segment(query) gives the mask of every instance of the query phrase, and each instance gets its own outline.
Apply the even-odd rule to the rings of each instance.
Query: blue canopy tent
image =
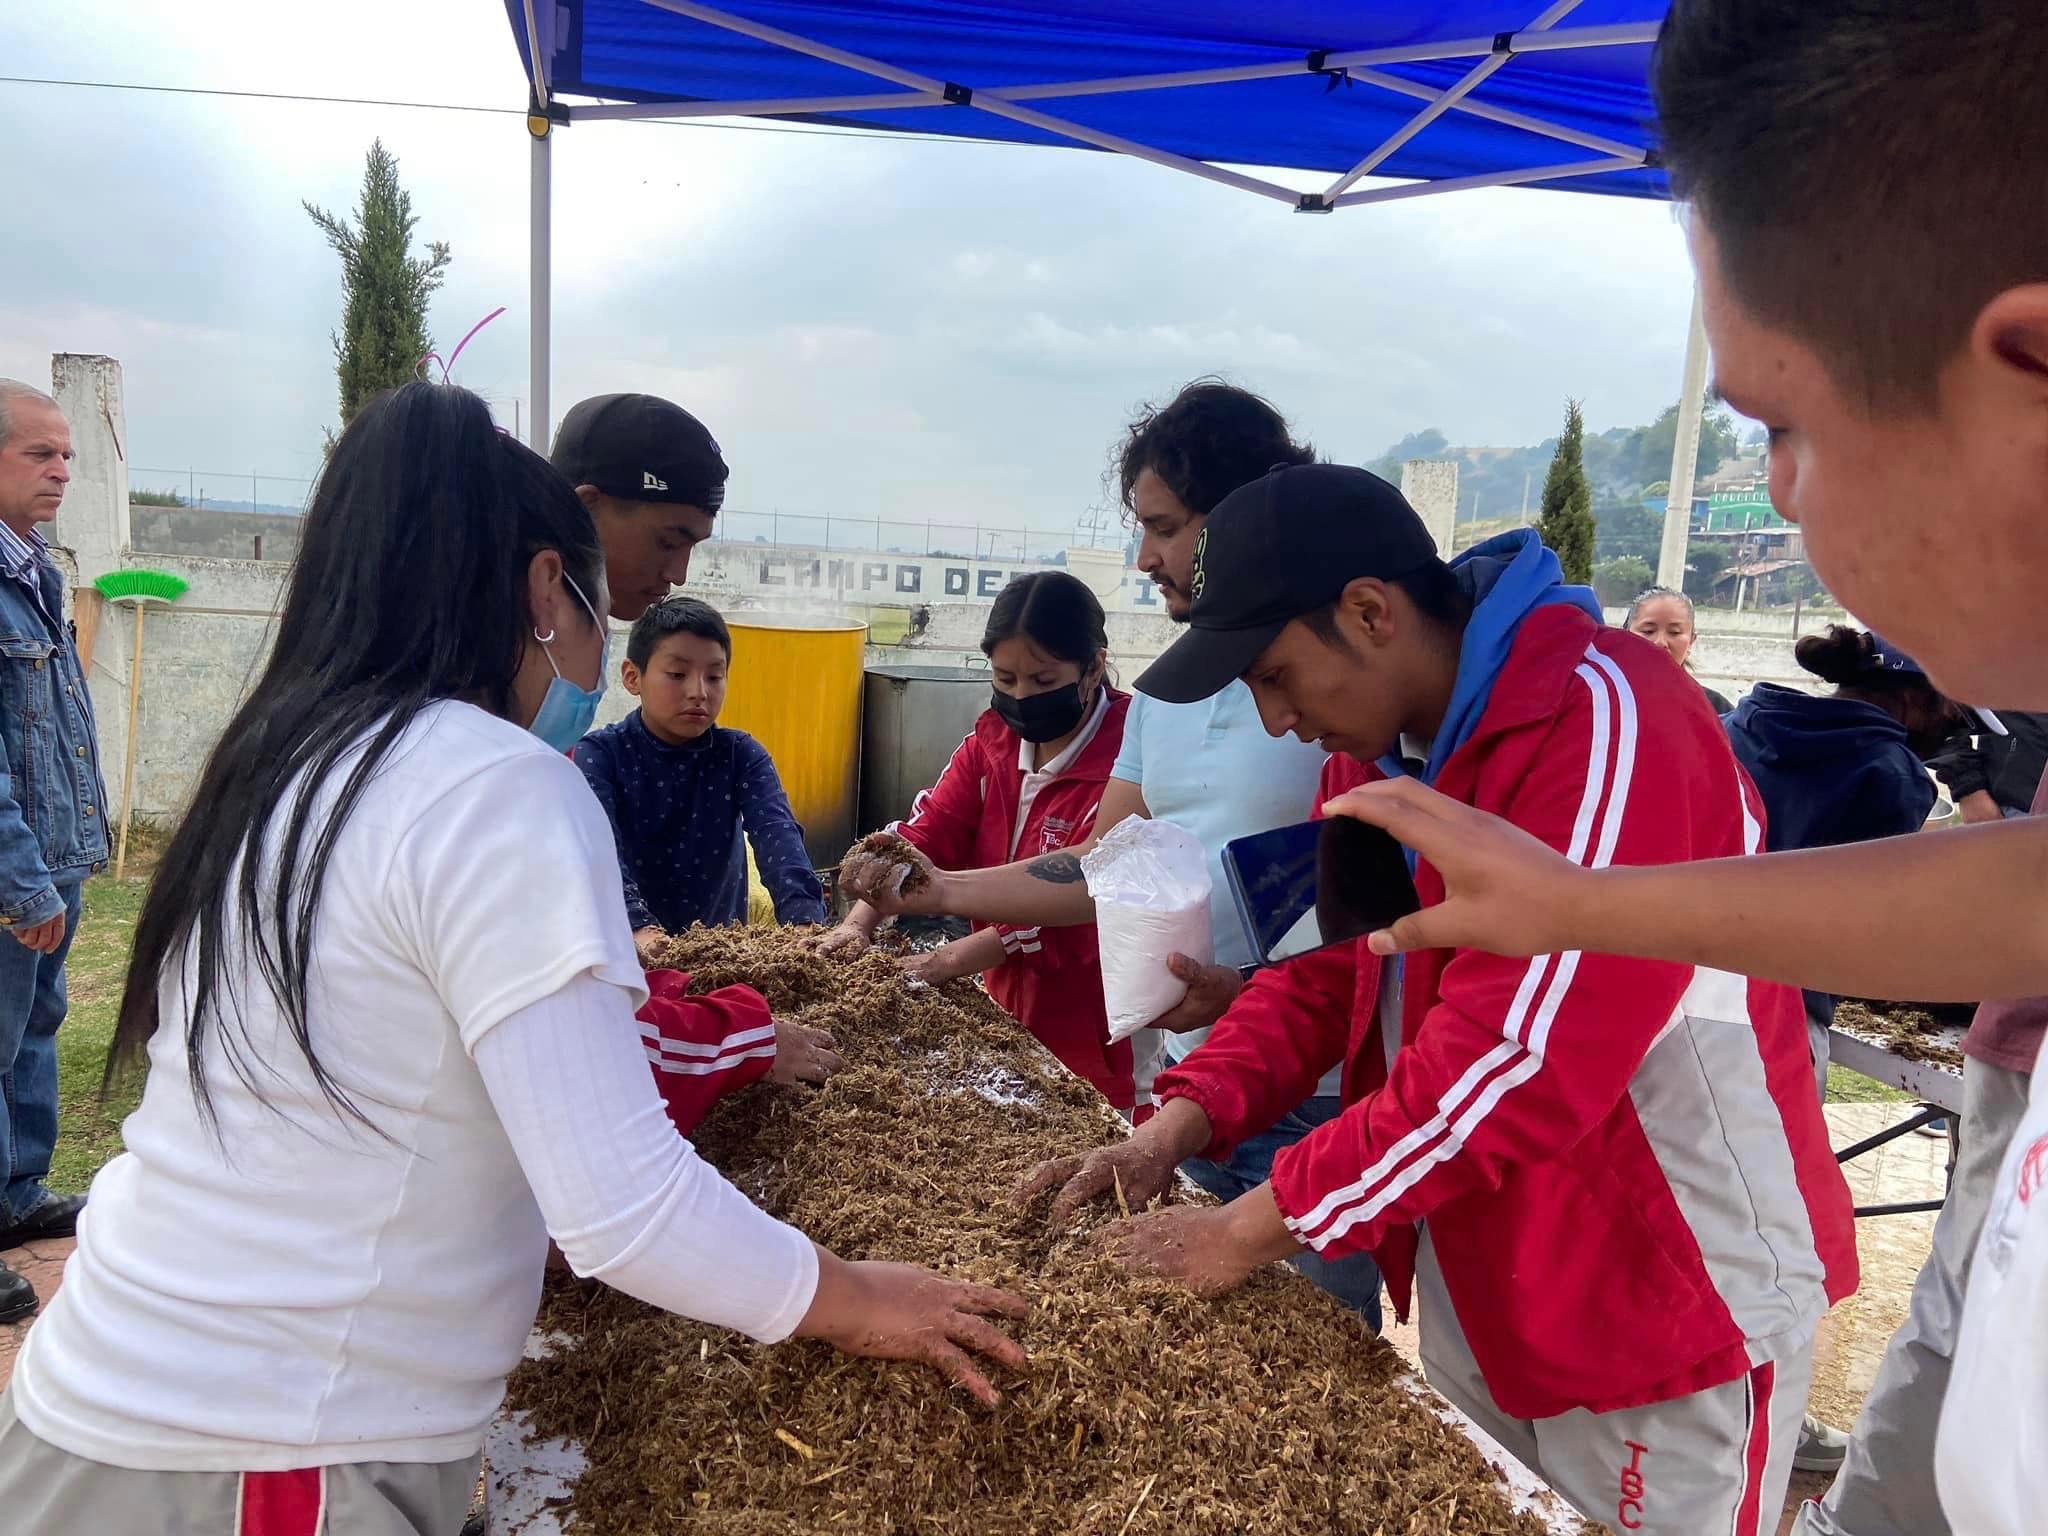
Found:
[[[532,88],[532,407],[538,441],[549,433],[550,137],[556,125],[623,119],[752,116],[1114,152],[1215,181],[1310,214],[1470,188],[1525,185],[1644,199],[1669,196],[1650,138],[1649,51],[1668,0],[1554,0],[1532,15],[1534,0],[906,0],[730,0],[718,8],[688,0],[504,0]],[[1334,174],[1323,190],[1303,193],[1239,168],[1263,165]],[[1695,402],[1703,389],[1705,359],[1696,311],[1682,401]],[[1698,413],[1681,411],[1679,454],[1689,475]],[[1358,188],[1365,177],[1398,178],[1405,184]]]

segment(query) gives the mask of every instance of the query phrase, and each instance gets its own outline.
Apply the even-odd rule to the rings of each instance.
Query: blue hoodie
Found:
[[[1604,624],[1604,615],[1592,589],[1564,583],[1560,561],[1533,529],[1522,528],[1496,535],[1456,556],[1449,564],[1474,605],[1463,635],[1453,694],[1442,723],[1431,744],[1422,780],[1433,785],[1443,765],[1474,732],[1488,705],[1495,680],[1505,664],[1522,622],[1537,609],[1556,603],[1574,604]],[[1391,776],[1409,772],[1395,751],[1380,759],[1379,766]]]
[[[1775,684],[1759,683],[1724,720],[1734,753],[1756,785],[1767,812],[1766,849],[1773,852],[1841,845],[1909,833],[1921,829],[1937,800],[1935,783],[1911,748],[1907,731],[1893,716],[1875,705],[1847,698],[1817,696]],[[1809,989],[1804,995],[1810,1020],[1824,1027],[1832,1021],[1836,998]]]
[[[1724,720],[1733,750],[1757,787],[1767,812],[1766,848],[1771,851],[1836,846],[1918,831],[1938,799],[1935,784],[1910,746],[1906,728],[1880,707],[1853,699],[1817,696],[1774,684],[1760,682]]]

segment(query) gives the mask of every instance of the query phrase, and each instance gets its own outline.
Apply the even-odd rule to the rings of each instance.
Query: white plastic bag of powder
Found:
[[[1089,892],[1095,903],[1105,1003],[1111,1042],[1127,1039],[1181,1002],[1189,987],[1169,970],[1168,959],[1175,951],[1206,965],[1214,959],[1210,910],[1212,891],[1205,849],[1193,835],[1173,823],[1133,816],[1115,826],[1081,861]]]

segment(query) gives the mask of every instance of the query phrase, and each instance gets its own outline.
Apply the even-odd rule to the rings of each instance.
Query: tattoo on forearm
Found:
[[[1027,873],[1037,879],[1047,883],[1062,885],[1081,883],[1085,878],[1080,858],[1072,853],[1055,853],[1030,862],[1026,867]]]

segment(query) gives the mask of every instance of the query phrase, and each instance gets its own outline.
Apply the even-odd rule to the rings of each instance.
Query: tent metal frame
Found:
[[[527,121],[531,142],[530,215],[530,390],[535,439],[545,447],[551,431],[551,139],[554,124],[624,120],[844,115],[915,108],[962,107],[985,112],[1068,141],[1144,161],[1315,213],[1475,189],[1536,184],[1656,165],[1656,151],[1473,100],[1470,94],[1519,54],[1654,43],[1658,23],[1560,27],[1583,0],[1553,0],[1522,30],[1393,47],[1311,52],[1301,57],[1227,68],[981,88],[920,73],[689,0],[641,0],[657,9],[857,72],[899,88],[893,91],[820,97],[567,104],[554,101],[546,72],[552,41],[540,25],[554,16],[553,0],[522,0],[534,94]],[[1320,192],[1304,192],[1047,114],[1026,103],[1283,78],[1300,74],[1344,78],[1422,102],[1416,112]],[[1357,191],[1354,187],[1434,122],[1454,111],[1590,152],[1593,158]],[[1676,452],[1659,581],[1674,586],[1682,576],[1691,476],[1686,458],[1687,501],[1677,499],[1679,456]],[[1460,79],[1442,90],[1383,72],[1381,65],[1475,59]],[[1682,398],[1677,448],[1697,442],[1699,409],[1691,387]],[[1704,374],[1705,359],[1696,306],[1685,368],[1686,383]]]

